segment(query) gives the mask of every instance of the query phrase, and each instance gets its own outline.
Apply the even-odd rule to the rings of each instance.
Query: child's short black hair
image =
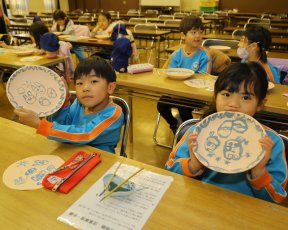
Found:
[[[252,87],[256,98],[258,99],[260,104],[265,98],[267,93],[268,85],[267,75],[265,71],[261,65],[255,62],[250,62],[248,63],[236,63],[231,65],[226,69],[222,72],[220,74],[216,81],[214,88],[214,93],[215,99],[219,92],[223,90],[227,90],[232,93],[235,92],[239,92],[240,85],[244,82],[245,93],[249,93]]]
[[[246,29],[245,34],[248,40],[249,45],[250,44],[255,42],[260,49],[260,59],[265,62],[267,62],[267,58],[266,51],[268,51],[270,46],[272,42],[272,37],[270,31],[265,28],[261,26],[259,26],[255,25],[257,26],[252,26]]]
[[[227,90],[231,93],[235,92],[239,92],[240,85],[244,82],[245,93],[249,94],[252,90],[258,100],[259,105],[262,103],[266,96],[268,88],[268,82],[266,73],[262,66],[256,62],[250,62],[246,63],[236,63],[232,64],[226,68],[223,72],[221,72],[215,83],[214,88],[214,101],[210,108],[204,113],[203,118],[213,113],[217,112],[216,107],[215,101],[218,93],[223,90]]]
[[[183,18],[180,24],[180,29],[179,27],[180,32],[182,32],[186,35],[189,30],[194,29],[198,29],[203,30],[204,28],[201,18],[196,16],[191,15]]]
[[[117,81],[116,80],[116,74],[112,66],[104,59],[98,56],[94,56],[87,58],[80,62],[77,66],[74,73],[74,84],[76,84],[76,80],[80,78],[84,75],[88,75],[93,69],[99,78],[103,78],[107,80],[108,83]]]
[[[57,9],[59,10],[54,11],[53,15],[53,19],[56,21],[60,19],[61,20],[63,20],[67,17],[65,13],[64,12],[64,11]]]

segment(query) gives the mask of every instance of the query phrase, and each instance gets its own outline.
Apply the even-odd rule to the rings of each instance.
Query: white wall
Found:
[[[200,0],[181,0],[181,11],[185,11],[198,10],[200,9]]]

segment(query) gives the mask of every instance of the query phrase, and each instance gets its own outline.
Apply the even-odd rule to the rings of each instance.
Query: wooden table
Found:
[[[213,93],[205,89],[197,88],[193,88],[188,86],[184,84],[183,80],[174,80],[169,78],[164,75],[161,69],[154,69],[153,72],[149,72],[137,74],[131,74],[125,73],[117,75],[117,84],[118,92],[121,93],[128,92],[128,94],[133,96],[133,93],[138,93],[137,95],[143,94],[143,95],[154,97],[152,96],[156,96],[163,95],[191,100],[196,100],[209,103],[212,101]],[[281,96],[284,93],[288,93],[288,85],[275,85],[275,89],[269,90],[267,97],[268,100],[263,111],[271,113],[286,115],[288,114],[288,97]],[[194,77],[204,77],[203,75],[199,74],[195,74]]]
[[[39,65],[48,67],[56,65],[62,62],[65,67],[65,58],[63,57],[58,57],[53,59],[49,59],[45,57],[47,56],[42,56],[42,59],[40,59],[36,61],[21,61],[22,58],[11,52],[13,50],[9,50],[9,52],[2,53],[0,53],[0,84],[2,81],[2,79],[5,72],[12,72],[21,67],[29,65]]]
[[[129,159],[125,159],[125,163],[137,166],[143,166],[144,168],[160,174],[172,176],[174,180],[156,208],[144,226],[144,229],[236,229],[260,229],[276,229],[278,230],[287,228],[288,218],[288,209],[282,206],[247,196],[208,184],[158,168],[151,166]],[[9,165],[21,159],[35,155],[57,155],[66,160],[74,153],[81,150],[91,153],[95,151],[101,152],[102,156],[102,163],[95,168],[73,189],[68,194],[64,194],[43,189],[28,191],[23,191],[13,190],[5,186],[1,179],[0,190],[1,195],[0,198],[1,203],[0,210],[0,226],[4,229],[50,229],[57,230],[72,229],[71,227],[56,220],[56,218],[60,215],[72,204],[93,184],[116,162],[121,158],[109,153],[105,152],[86,146],[77,146],[65,144],[50,140],[35,133],[34,129],[0,117],[0,150],[1,158],[0,165],[1,175]]]

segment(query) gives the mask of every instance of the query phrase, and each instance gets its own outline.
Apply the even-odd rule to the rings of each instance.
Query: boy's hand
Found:
[[[265,152],[265,154],[263,158],[255,167],[251,169],[251,175],[253,179],[258,177],[262,175],[263,174],[267,164],[271,156],[272,151],[274,144],[270,136],[266,135],[265,136],[265,137],[260,140],[259,141],[263,148],[264,148]]]
[[[188,147],[190,155],[190,169],[192,173],[197,173],[202,167],[203,169],[203,164],[197,159],[194,153],[194,152],[193,148],[197,145],[196,141],[198,134],[194,132],[194,133],[191,132],[188,138]]]
[[[31,110],[26,109],[22,108],[18,108],[14,110],[14,113],[19,116],[19,121],[24,124],[37,129],[39,125],[40,121],[40,120],[37,114]]]

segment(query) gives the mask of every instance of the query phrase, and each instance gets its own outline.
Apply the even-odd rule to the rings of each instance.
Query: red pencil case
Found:
[[[67,193],[77,184],[97,165],[101,162],[101,155],[97,153],[89,154],[83,151],[80,151],[76,153],[57,169],[53,172],[48,174],[43,178],[42,183],[43,186],[53,191],[57,191]]]

